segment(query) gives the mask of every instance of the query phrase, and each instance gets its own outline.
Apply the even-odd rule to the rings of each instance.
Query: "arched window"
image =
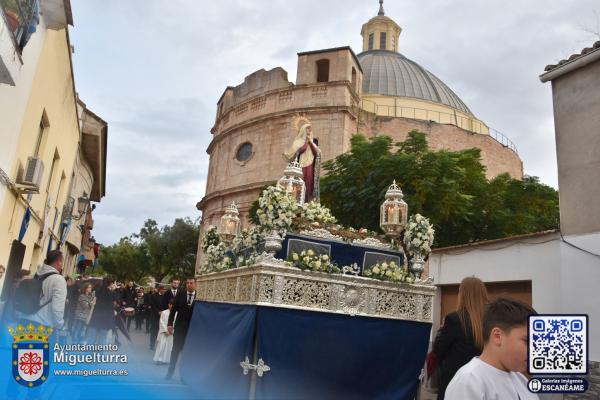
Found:
[[[370,33],[368,39],[368,50],[372,50],[374,45],[374,33]]]
[[[351,75],[352,82],[351,80],[352,86],[353,88],[356,93],[358,93],[357,82],[357,75],[356,70],[353,66],[352,69],[352,77]]]
[[[386,48],[386,32],[380,32],[380,49],[385,50]]]
[[[316,62],[317,68],[317,82],[328,82],[329,80],[329,60],[327,59],[321,59],[323,60],[319,60]]]

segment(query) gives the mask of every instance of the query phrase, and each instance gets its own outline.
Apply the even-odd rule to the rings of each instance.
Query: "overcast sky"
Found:
[[[378,0],[186,0],[80,0],[72,3],[75,27],[71,31],[71,41],[75,48],[74,69],[77,91],[89,108],[108,122],[108,155],[106,196],[96,209],[94,235],[99,242],[106,245],[139,230],[145,219],[154,218],[162,225],[172,223],[175,218],[188,216],[195,220],[200,214],[195,205],[204,194],[208,161],[206,149],[210,141],[217,101],[226,86],[240,84],[245,76],[261,68],[284,67],[291,81],[295,81],[297,52],[350,45],[357,54],[361,51],[360,26],[378,12]],[[542,182],[557,187],[552,105],[550,84],[542,84],[538,78],[546,65],[567,57],[598,40],[598,19],[600,4],[595,0],[563,1],[475,1],[389,0],[384,3],[386,15],[394,19],[403,29],[399,42],[400,52],[438,76],[468,105],[475,115],[510,138],[517,146],[526,174],[539,176]]]

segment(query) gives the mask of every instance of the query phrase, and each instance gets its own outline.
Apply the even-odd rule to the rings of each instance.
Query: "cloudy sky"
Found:
[[[126,0],[83,0],[72,2],[75,27],[71,30],[76,86],[82,100],[109,124],[109,134],[106,196],[95,211],[95,236],[102,244],[109,244],[138,230],[147,218],[154,218],[162,225],[171,223],[177,217],[199,218],[195,205],[204,195],[208,158],[206,152],[216,109],[216,102],[227,85],[237,85],[249,74],[261,68],[283,67],[295,81],[297,52],[348,45],[358,54],[361,50],[360,26],[378,12],[378,0]],[[435,74],[454,90],[478,117],[510,138],[517,146],[527,174],[537,176],[545,183],[557,187],[551,91],[550,85],[541,83],[538,78],[545,65],[559,61],[598,40],[600,5],[597,0],[555,1],[540,0],[450,1],[387,0],[384,4],[386,15],[394,19],[403,29],[399,44],[402,53]]]

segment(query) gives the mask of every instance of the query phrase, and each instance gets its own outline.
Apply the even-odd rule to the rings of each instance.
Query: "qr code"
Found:
[[[528,361],[530,374],[587,374],[587,344],[587,325],[588,319],[586,315],[535,315],[529,317],[529,344]]]

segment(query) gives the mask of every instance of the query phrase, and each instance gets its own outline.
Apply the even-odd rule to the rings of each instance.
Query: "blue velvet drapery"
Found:
[[[250,398],[252,372],[244,376],[240,363],[247,355],[253,364],[260,358],[272,369],[256,379],[255,394],[257,399],[336,399],[413,399],[417,389],[418,379],[427,351],[431,324],[369,317],[362,317],[270,307],[201,302],[196,303],[181,362],[181,375],[185,383],[190,384],[201,398]]]

